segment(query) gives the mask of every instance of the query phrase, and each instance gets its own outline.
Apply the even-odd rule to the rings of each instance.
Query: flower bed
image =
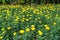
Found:
[[[15,5],[16,6],[10,5],[12,6],[8,5],[4,5],[0,6],[0,40],[59,40],[60,38],[60,30],[59,32],[60,28],[60,5],[43,5],[31,6],[25,5],[27,6]]]

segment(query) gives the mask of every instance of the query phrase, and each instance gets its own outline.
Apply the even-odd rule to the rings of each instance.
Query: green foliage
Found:
[[[36,4],[34,3],[41,4],[52,3],[60,3],[59,0],[55,1],[57,0],[47,0],[49,1],[45,0],[0,0],[0,4],[29,4],[33,3]]]
[[[43,5],[31,6],[27,6],[29,5],[23,6],[19,5],[15,6],[11,5],[13,6],[8,5],[2,6],[4,5],[0,6],[0,40],[13,40],[11,39],[16,40],[36,40],[34,39],[41,40],[59,40],[60,38],[60,5],[53,5],[49,4],[47,5]]]

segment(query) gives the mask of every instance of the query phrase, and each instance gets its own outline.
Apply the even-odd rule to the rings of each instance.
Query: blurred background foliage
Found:
[[[0,4],[33,4],[31,3],[36,4],[45,4],[49,3],[58,4],[60,3],[60,0],[47,0],[49,1],[45,0],[0,0]]]

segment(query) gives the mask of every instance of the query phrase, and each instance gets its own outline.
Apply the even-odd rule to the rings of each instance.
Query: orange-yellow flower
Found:
[[[35,29],[35,27],[31,27],[31,30],[34,31]]]
[[[56,22],[52,23],[55,25],[56,25]]]
[[[46,25],[48,24],[44,25],[45,27],[49,25]]]
[[[31,25],[31,27],[35,27],[35,25]]]
[[[0,40],[1,39],[4,37],[0,36]]]
[[[46,30],[50,30],[50,29],[47,25],[45,28]]]
[[[12,28],[10,27],[6,28],[9,30]]]
[[[13,34],[15,37],[16,33],[16,32],[14,32]]]
[[[26,31],[29,32],[31,30],[28,28],[26,28]]]
[[[24,30],[20,30],[19,33],[23,34],[24,32]]]
[[[3,31],[6,29],[4,28],[0,29]]]
[[[17,15],[15,21],[18,21],[19,17]]]
[[[35,30],[35,25],[31,25],[31,30]]]
[[[48,25],[44,25],[46,30],[50,30],[50,27]]]
[[[43,32],[40,30],[38,30],[38,34],[41,35],[43,35]]]
[[[26,21],[29,21],[29,19],[26,19]]]

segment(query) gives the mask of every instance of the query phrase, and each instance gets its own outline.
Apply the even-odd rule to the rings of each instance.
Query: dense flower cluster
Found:
[[[60,32],[59,33],[60,27],[59,28],[60,24],[60,5],[52,5],[48,4],[50,5],[46,4],[48,5],[43,5],[31,6],[27,6],[29,5],[23,6],[19,5],[11,6],[7,5],[6,7],[6,5],[2,6],[0,6],[0,40],[13,40],[11,39],[16,40],[31,40],[35,39],[40,40],[58,40]]]

